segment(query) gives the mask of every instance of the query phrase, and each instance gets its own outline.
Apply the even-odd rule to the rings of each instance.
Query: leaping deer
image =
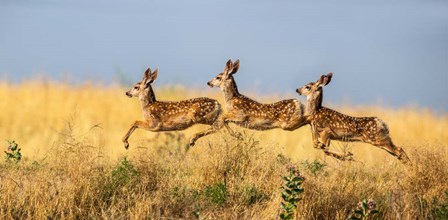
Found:
[[[140,128],[155,132],[164,131],[168,131],[183,130],[190,127],[195,124],[203,124],[210,125],[210,128],[202,132],[193,135],[190,140],[189,145],[193,147],[197,139],[212,133],[218,130],[217,119],[222,111],[221,106],[217,100],[203,97],[180,101],[157,101],[151,85],[158,75],[158,68],[152,73],[149,67],[145,72],[142,81],[135,84],[126,94],[129,98],[138,97],[140,101],[144,119],[144,121],[135,121],[129,130],[123,138],[123,142],[126,149],[129,147],[128,138],[133,133],[136,128]]]
[[[331,140],[348,141],[359,141],[369,143],[386,151],[390,154],[405,162],[410,161],[407,155],[403,149],[393,144],[389,132],[388,126],[380,119],[376,117],[352,117],[322,106],[323,95],[323,91],[322,87],[330,83],[333,73],[321,76],[318,81],[309,83],[295,91],[300,95],[306,95],[307,101],[305,113],[308,117],[311,127],[314,146],[324,150],[327,155],[333,156],[342,160],[350,160],[352,155],[351,153],[344,154],[328,150]]]
[[[275,128],[279,128],[290,131],[294,130],[308,123],[303,116],[304,106],[298,100],[294,99],[283,100],[272,104],[262,104],[239,93],[233,75],[239,70],[240,60],[233,62],[229,59],[223,72],[218,74],[217,76],[207,83],[211,87],[219,87],[223,91],[226,104],[227,113],[223,115],[222,119],[225,126],[228,128],[228,123],[233,123],[246,128],[257,130],[266,130]]]

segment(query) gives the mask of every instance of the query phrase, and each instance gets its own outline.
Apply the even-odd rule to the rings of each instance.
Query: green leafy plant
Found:
[[[102,194],[102,199],[109,205],[114,195],[118,194],[122,192],[123,188],[130,184],[133,179],[139,176],[139,172],[135,169],[131,162],[124,156],[117,165],[112,171],[112,175],[106,180],[105,185],[101,186]]]
[[[250,205],[255,204],[262,201],[266,200],[268,197],[265,193],[256,187],[252,185],[245,185],[240,192],[244,199],[246,204]]]
[[[440,220],[444,219],[448,219],[448,191],[445,191],[445,197],[443,201],[439,202],[435,202],[437,205],[432,210],[432,212],[434,219]]]
[[[205,189],[205,196],[213,203],[219,205],[221,205],[225,203],[227,199],[227,190],[226,186],[223,182],[219,182],[210,186],[206,186]]]
[[[377,219],[379,218],[374,218],[381,213],[379,211],[374,208],[376,208],[376,204],[374,200],[372,199],[368,199],[370,200],[363,199],[363,200],[359,202],[356,209],[354,210],[352,210],[352,215],[347,219],[350,220],[364,220],[373,219]]]
[[[310,162],[307,160],[302,163],[302,164],[309,172],[315,176],[324,170],[324,169],[327,165],[326,164],[319,161],[319,160],[316,159],[311,162]]]
[[[302,199],[300,195],[304,192],[303,186],[301,186],[305,179],[300,173],[296,167],[291,165],[287,167],[289,175],[282,177],[284,183],[281,187],[281,196],[283,201],[281,203],[281,208],[279,217],[282,219],[293,219],[294,214],[297,208],[297,203]]]
[[[132,178],[138,176],[138,172],[134,167],[130,161],[125,157],[120,161],[120,162],[118,166],[112,171],[112,183],[116,186],[121,187],[126,185],[130,182]]]
[[[11,161],[18,162],[21,160],[22,156],[21,152],[21,148],[19,148],[17,143],[13,140],[14,141],[6,141],[8,142],[8,146],[6,151],[4,151],[5,153],[5,160],[8,162],[13,162]]]

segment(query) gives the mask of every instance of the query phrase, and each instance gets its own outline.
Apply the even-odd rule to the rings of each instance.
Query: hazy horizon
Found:
[[[296,88],[316,79],[323,73],[334,72],[332,83],[325,88],[325,103],[373,104],[378,102],[395,107],[414,105],[444,112],[448,111],[447,87],[448,79],[448,18],[448,1],[390,1],[361,2],[352,0],[337,2],[259,1],[140,1],[134,0],[123,3],[119,1],[47,1],[4,1],[0,2],[0,77],[15,82],[40,75],[56,80],[68,79],[74,83],[90,80],[105,83],[132,83],[140,79],[145,69],[160,67],[156,86],[175,84],[209,90],[205,83],[224,69],[225,62],[229,59],[241,59],[241,68],[235,76],[241,93],[286,94],[291,98]]]

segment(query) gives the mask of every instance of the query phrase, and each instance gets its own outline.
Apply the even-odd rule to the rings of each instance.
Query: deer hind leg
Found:
[[[212,126],[208,129],[204,131],[195,134],[190,138],[189,145],[187,150],[195,145],[195,142],[200,138],[216,132],[222,128],[224,126],[222,114],[220,107],[214,111],[206,115],[205,118],[201,116],[200,118],[195,121],[195,123],[202,123],[207,124]]]
[[[331,131],[327,129],[320,133],[320,136],[321,142],[318,141],[318,147],[324,151],[325,155],[330,156],[343,161],[353,161],[353,155],[351,152],[343,153],[335,151],[329,150],[329,148],[331,140],[330,135],[331,135]]]
[[[220,130],[223,127],[225,127],[229,133],[233,136],[237,138],[242,138],[240,134],[233,131],[228,124],[228,122],[226,123],[224,119],[224,117],[219,117],[219,118],[215,120],[215,121],[211,126],[210,128],[204,131],[194,134],[190,139],[189,143],[189,147],[193,147],[194,146],[196,141],[200,138],[216,132]]]
[[[148,122],[144,121],[135,121],[132,125],[131,127],[125,135],[122,140],[124,144],[125,149],[128,149],[129,147],[129,145],[128,140],[131,134],[138,128],[142,128],[148,130],[157,130],[157,126],[151,126]]]
[[[194,146],[196,141],[200,138],[216,132],[226,125],[224,124],[222,119],[220,118],[218,118],[211,126],[210,128],[204,131],[194,134],[190,139],[189,143],[189,147],[193,147]]]
[[[292,131],[302,127],[308,124],[310,124],[309,120],[307,116],[298,116],[296,117],[295,117],[291,120],[289,122],[285,122],[280,126],[283,130]]]
[[[210,127],[210,128],[204,131],[194,134],[190,139],[189,143],[189,147],[193,147],[194,146],[196,141],[200,138],[216,132],[217,130],[216,128],[212,127]]]
[[[393,143],[390,137],[388,136],[383,139],[383,140],[372,143],[373,145],[378,147],[386,151],[390,154],[394,156],[398,159],[406,163],[406,162],[410,162],[410,159],[402,148],[395,145]]]

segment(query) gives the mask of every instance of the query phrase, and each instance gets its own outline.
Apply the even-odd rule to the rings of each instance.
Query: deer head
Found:
[[[220,87],[221,89],[229,87],[234,82],[233,78],[233,74],[234,74],[238,71],[240,62],[239,59],[234,62],[233,63],[231,59],[229,59],[226,64],[224,71],[220,73],[214,78],[207,83],[208,86],[213,87]]]
[[[330,83],[333,73],[328,73],[327,75],[323,75],[315,82],[311,82],[302,87],[299,88],[295,91],[300,95],[304,95],[308,97],[310,95],[319,91],[322,91],[322,86],[325,86]]]
[[[306,110],[309,114],[319,109],[322,105],[322,100],[323,96],[322,87],[328,85],[330,82],[333,75],[332,73],[328,73],[327,75],[323,75],[315,82],[311,82],[302,87],[296,89],[296,92],[300,95],[305,95],[307,98],[307,110]]]
[[[157,77],[158,73],[158,69],[157,69],[153,72],[152,73],[150,68],[148,68],[145,72],[143,76],[142,81],[135,84],[130,90],[126,92],[126,95],[130,98],[135,97],[139,97],[140,100],[146,104],[151,103],[156,101],[154,93],[152,89],[151,84]]]
[[[152,74],[150,67],[145,72],[142,81],[135,84],[134,85],[130,90],[126,92],[126,95],[130,98],[138,96],[145,91],[148,91],[151,86],[151,83],[157,78],[158,70],[157,68]]]

